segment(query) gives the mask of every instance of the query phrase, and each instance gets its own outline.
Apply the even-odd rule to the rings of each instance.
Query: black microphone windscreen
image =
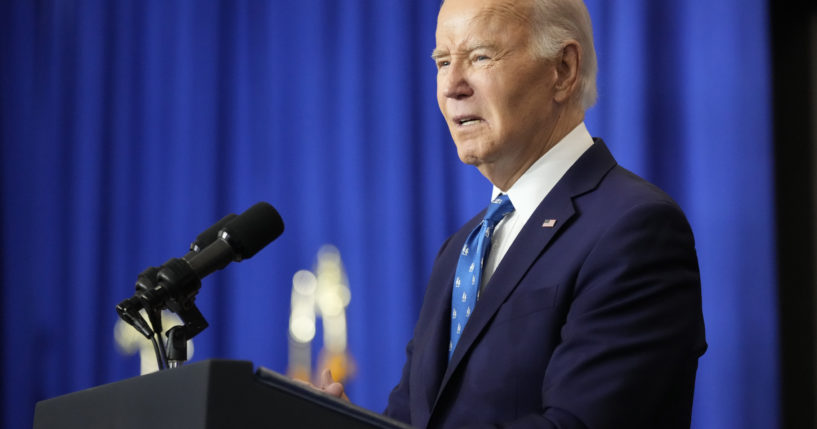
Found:
[[[232,220],[238,216],[232,213],[227,215],[198,235],[195,240],[190,246],[190,251],[198,252],[213,243],[218,237],[218,233]]]
[[[250,258],[283,233],[284,227],[283,221],[275,208],[265,202],[259,202],[254,205],[225,225],[221,232],[228,234],[228,241],[236,253],[238,260]]]

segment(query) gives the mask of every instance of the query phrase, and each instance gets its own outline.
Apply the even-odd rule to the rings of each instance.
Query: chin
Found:
[[[491,152],[492,146],[483,140],[467,140],[465,141],[455,142],[459,158],[464,164],[478,166],[491,157]]]
[[[458,155],[460,160],[463,164],[475,166],[479,166],[482,162],[482,158],[472,151],[462,151],[458,150]]]

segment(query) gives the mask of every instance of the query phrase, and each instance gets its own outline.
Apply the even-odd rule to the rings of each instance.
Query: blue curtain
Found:
[[[30,426],[35,401],[137,375],[138,359],[118,354],[113,338],[114,305],[131,294],[137,272],[182,254],[194,236],[226,213],[242,211],[259,200],[270,201],[287,223],[284,235],[252,259],[233,265],[205,280],[197,301],[211,326],[195,339],[195,360],[221,357],[247,360],[285,372],[291,276],[298,270],[312,267],[318,247],[327,242],[339,247],[350,280],[352,299],[348,311],[349,345],[359,371],[346,387],[357,404],[380,411],[397,379],[434,255],[442,240],[488,201],[491,186],[474,169],[460,164],[435,102],[435,69],[431,60],[438,1],[204,1],[11,0],[0,2],[0,183],[2,187],[0,281],[2,313],[2,424],[9,428]],[[685,208],[698,239],[709,350],[700,362],[693,422],[695,428],[769,428],[778,424],[778,376],[769,58],[766,3],[759,0],[594,1],[587,1],[593,17],[600,68],[600,99],[586,119],[592,134],[604,137],[621,163],[667,190]]]

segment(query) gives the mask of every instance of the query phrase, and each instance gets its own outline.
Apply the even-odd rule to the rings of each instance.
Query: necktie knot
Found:
[[[501,194],[491,202],[485,214],[484,219],[491,227],[494,226],[509,213],[515,210],[507,194]]]

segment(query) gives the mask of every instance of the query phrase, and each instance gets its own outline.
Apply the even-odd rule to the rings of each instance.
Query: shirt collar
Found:
[[[507,193],[515,209],[515,213],[527,219],[567,171],[592,144],[593,140],[586,127],[584,122],[582,122],[549,150],[533,164],[528,169],[512,186]],[[503,192],[494,185],[492,193],[492,200]]]

